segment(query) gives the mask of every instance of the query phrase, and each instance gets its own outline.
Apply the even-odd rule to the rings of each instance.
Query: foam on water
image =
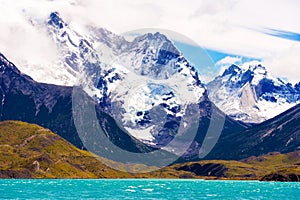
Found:
[[[90,198],[103,199],[276,199],[297,199],[300,195],[300,183],[282,182],[238,181],[212,181],[185,179],[184,180],[166,179],[98,179],[99,180],[91,179],[57,179],[53,180],[49,179],[0,179],[0,195],[1,199],[86,199]]]

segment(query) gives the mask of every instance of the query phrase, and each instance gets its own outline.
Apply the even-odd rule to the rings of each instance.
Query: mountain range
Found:
[[[58,85],[71,86],[84,83],[86,92],[91,96],[96,96],[103,108],[136,137],[150,144],[155,144],[157,139],[150,134],[146,136],[145,132],[162,130],[162,126],[151,124],[148,119],[150,110],[158,105],[164,106],[165,114],[171,114],[174,118],[178,118],[186,108],[181,108],[185,101],[198,102],[200,98],[208,93],[210,100],[215,104],[225,113],[234,119],[247,123],[260,123],[275,116],[296,105],[300,100],[300,84],[293,85],[271,75],[263,64],[250,64],[245,67],[234,65],[229,66],[222,74],[204,86],[199,77],[197,71],[188,61],[172,41],[162,34],[158,33],[150,33],[138,36],[131,41],[122,36],[102,28],[91,26],[80,28],[72,26],[64,21],[58,12],[52,12],[47,23],[35,22],[33,26],[46,29],[47,37],[51,38],[59,53],[58,57],[51,67],[46,66],[39,66],[39,71],[34,70],[38,68],[28,60],[19,68],[36,81]],[[132,106],[124,94],[136,90],[140,95],[133,97],[141,99],[137,105]],[[176,91],[192,91],[183,95],[177,95],[173,88],[182,88]],[[185,99],[181,103],[177,96],[192,96],[192,99]],[[147,84],[138,88],[136,87],[142,82]],[[161,97],[155,100],[154,96]],[[161,117],[158,121],[165,120]],[[140,134],[145,129],[149,130]],[[177,113],[172,112],[177,110]]]
[[[98,118],[96,122],[92,121],[90,125],[99,124],[105,135],[113,143],[119,147],[131,152],[154,152],[159,148],[164,148],[163,158],[167,159],[183,154],[176,162],[182,162],[199,159],[199,153],[209,159],[242,159],[253,155],[258,156],[274,151],[289,152],[299,150],[300,143],[299,134],[299,112],[300,88],[299,84],[294,86],[270,75],[262,65],[249,66],[246,70],[234,65],[229,66],[222,74],[206,85],[202,83],[196,70],[176,47],[173,42],[161,33],[149,33],[136,37],[130,41],[103,28],[87,27],[88,32],[81,30],[75,30],[66,23],[57,12],[53,12],[46,23],[35,24],[37,26],[46,28],[48,36],[52,38],[60,54],[58,60],[51,66],[41,66],[43,73],[36,73],[34,65],[30,65],[30,61],[20,67],[29,73],[24,74],[11,62],[4,55],[0,54],[1,83],[0,92],[2,99],[0,110],[0,120],[18,120],[38,124],[58,134],[78,148],[85,149],[84,140],[93,137],[86,132],[83,140],[77,129],[73,113],[74,100],[73,91],[78,87],[82,89],[81,98],[93,106]],[[177,143],[168,146],[178,133],[179,137]],[[214,121],[219,122],[220,127],[210,128]],[[191,131],[195,134],[192,140],[188,137]],[[212,146],[217,142],[212,152],[208,146]],[[102,146],[101,150],[105,151],[106,146]],[[82,122],[86,120],[82,115]],[[99,142],[100,146],[104,143]]]
[[[291,83],[287,83],[278,78],[273,77],[266,68],[260,64],[251,65],[246,68],[243,68],[236,65],[231,65],[224,71],[222,75],[218,76],[212,81],[207,84],[207,86],[209,93],[209,97],[218,107],[232,118],[248,123],[260,123],[268,119],[270,119],[276,116],[299,103],[300,99],[299,84],[294,85],[293,87]]]
[[[55,85],[35,82],[32,78],[20,72],[14,64],[9,61],[1,54],[0,59],[1,72],[0,76],[1,84],[0,94],[2,98],[2,103],[0,109],[1,120],[18,120],[38,124],[49,129],[58,134],[79,148],[85,149],[85,147],[75,125],[72,110],[72,87]],[[150,152],[155,150],[155,148],[143,143],[134,137],[124,129],[119,127],[115,120],[109,115],[103,111],[97,100],[93,99],[83,91],[81,98],[95,106],[95,110],[97,115],[97,123],[100,123],[101,127],[105,134],[113,143],[121,148],[131,152]],[[184,136],[174,148],[180,149],[183,143],[192,143],[185,153],[183,160],[189,159],[193,159],[198,156],[199,151],[210,123],[212,106],[214,106],[209,100],[205,100],[198,105],[202,115],[198,120],[198,124],[194,140],[188,142]],[[218,109],[214,108],[217,112],[217,118],[225,118],[224,131],[228,131],[233,129],[238,130],[243,130],[246,126],[227,117]],[[166,154],[164,158],[173,157],[169,154]],[[86,137],[91,137],[94,135],[87,135]],[[91,124],[95,123],[91,120]]]

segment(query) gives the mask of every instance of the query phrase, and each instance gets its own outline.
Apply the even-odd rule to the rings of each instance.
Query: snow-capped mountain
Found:
[[[28,76],[19,71],[16,66],[0,53],[0,96],[1,100],[0,111],[0,121],[7,120],[18,120],[38,124],[50,129],[78,147],[83,148],[82,138],[77,131],[72,113],[72,87],[60,86],[50,84],[38,83]],[[299,116],[300,103],[294,107],[274,118],[260,124],[248,127],[227,117],[224,126],[223,132],[217,144],[210,154],[205,158],[212,159],[240,159],[254,155],[262,155],[271,152],[290,152],[299,149]],[[125,131],[117,126],[115,120],[101,110],[96,102],[88,96],[84,94],[83,99],[88,101],[96,107],[96,112],[99,117],[97,122],[103,127],[105,136],[110,138],[110,141],[121,148],[131,152],[142,153],[146,153],[157,150],[146,145],[137,140]],[[193,159],[198,160],[199,148],[199,144],[203,144],[203,134],[209,125],[209,115],[202,115],[199,125],[198,131],[192,145],[178,161],[182,162]],[[199,105],[205,109],[206,113],[214,105],[209,101],[202,101]],[[169,159],[175,155],[163,152],[164,156],[163,159]],[[112,152],[100,141],[101,150]],[[87,126],[91,126],[96,121],[88,120],[81,123],[88,122]],[[217,117],[224,114],[218,110]],[[93,143],[99,144],[92,136]],[[177,147],[181,148],[181,143],[179,143]],[[153,165],[152,161],[149,162]]]
[[[209,98],[224,112],[235,119],[250,123],[259,123],[271,118],[272,118],[290,108],[300,102],[300,94],[297,84],[294,88],[290,83],[286,83],[280,79],[274,77],[267,71],[265,67],[260,64],[250,65],[247,68],[242,68],[235,65],[231,65],[225,70],[223,74],[217,77],[207,85],[209,93]]]
[[[110,113],[116,119],[124,125],[125,129],[137,138],[148,144],[156,146],[163,146],[169,142],[182,124],[189,124],[189,120],[193,115],[187,117],[187,108],[192,104],[197,104],[201,101],[201,97],[206,95],[204,86],[202,84],[194,67],[191,66],[181,53],[167,37],[159,33],[154,34],[150,33],[136,37],[132,42],[128,41],[123,37],[112,33],[104,29],[93,29],[90,27],[91,37],[94,41],[95,47],[102,61],[102,79],[97,83],[97,88],[102,90],[102,97],[100,101],[106,111]],[[180,132],[185,132],[184,127]]]
[[[55,71],[50,66],[44,66],[42,77],[35,69],[25,71],[36,80],[42,82],[65,85],[81,84],[89,95],[97,99],[103,110],[111,115],[120,122],[129,133],[146,143],[155,146],[165,146],[174,136],[175,132],[184,133],[189,127],[188,125],[194,115],[198,117],[199,113],[195,111],[198,103],[207,98],[206,90],[202,84],[195,69],[189,63],[175,46],[165,35],[158,33],[150,33],[138,36],[132,41],[128,41],[122,36],[113,33],[103,28],[88,27],[83,30],[68,25],[57,12],[53,12],[46,23],[41,23],[37,26],[45,26],[48,36],[52,38],[59,52],[59,59],[53,64]]]
[[[189,105],[200,103],[202,95],[206,95],[204,87],[201,82],[196,71],[188,62],[170,40],[160,33],[151,34],[150,33],[136,38],[131,42],[126,42],[119,54],[111,64],[111,69],[115,70],[116,74],[112,76],[121,79],[119,83],[109,95],[110,106],[113,116],[124,124],[126,129],[137,137],[142,139],[150,144],[163,145],[172,139],[173,135],[179,127],[181,123],[189,124],[186,120],[186,110]]]

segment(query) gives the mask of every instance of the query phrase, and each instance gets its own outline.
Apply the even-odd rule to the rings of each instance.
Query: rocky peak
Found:
[[[262,64],[256,64],[258,65],[250,66],[249,67],[250,69],[253,68],[253,71],[260,70],[262,73],[262,71],[266,72],[266,67],[261,65]]]
[[[230,74],[235,75],[241,71],[241,69],[236,65],[233,64],[230,66],[223,72],[222,77],[223,77]]]
[[[50,15],[48,22],[48,24],[49,24],[55,27],[60,29],[64,28],[67,24],[65,24],[65,23],[60,16],[58,12],[52,12]]]
[[[267,70],[266,67],[260,64],[256,64],[241,68],[235,65],[231,65],[224,72],[222,76],[219,76],[209,83],[207,85],[210,99],[227,114],[237,120],[241,120],[245,122],[258,123],[271,118],[291,107],[298,103],[300,99],[300,90],[297,90],[300,86],[294,87],[290,84],[284,82],[278,78],[273,77]]]
[[[159,40],[164,41],[168,40],[166,36],[158,32],[154,33],[155,34],[151,33],[147,33],[137,37],[132,41],[135,42],[146,40]]]
[[[181,54],[177,48],[175,46],[166,36],[158,32],[154,33],[148,33],[137,37],[132,41],[133,46],[137,45],[145,49],[149,49],[149,47],[152,51],[155,50],[161,52],[159,53],[168,52],[170,55],[170,53],[177,56],[175,57],[177,57]]]

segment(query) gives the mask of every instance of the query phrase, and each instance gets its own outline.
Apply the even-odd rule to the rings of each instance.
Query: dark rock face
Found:
[[[225,172],[228,170],[224,165],[220,164],[209,163],[207,164],[202,165],[198,163],[193,163],[195,164],[181,166],[175,169],[181,171],[187,171],[195,173],[198,176],[210,176],[223,177],[225,176]]]
[[[235,132],[240,132],[245,131],[248,127],[248,126],[242,123],[238,122],[227,116],[219,109],[209,100],[207,99],[199,103],[200,118],[199,121],[198,129],[193,142],[192,143],[190,147],[187,151],[179,160],[179,162],[194,161],[200,160],[199,159],[199,151],[204,141],[206,136],[209,129],[211,124],[224,120],[224,122],[222,130],[220,134],[220,137],[229,135],[230,133]],[[210,139],[214,139],[215,138],[218,142],[218,134],[210,135]],[[211,122],[212,118],[212,112],[215,112],[215,117],[216,118],[212,119],[216,121]],[[211,150],[214,151],[215,147]],[[207,156],[204,158],[207,159]],[[210,155],[209,153],[208,156]]]
[[[300,182],[300,174],[287,174],[289,175],[283,174],[276,173],[272,174],[269,174],[263,177],[262,177],[261,181],[271,181],[288,182]]]
[[[50,19],[48,23],[51,25],[55,26],[61,29],[62,28],[64,27],[64,23],[60,17],[59,16],[58,12],[52,12],[50,15]]]
[[[296,106],[277,116],[260,124],[251,127],[241,131],[233,131],[222,134],[218,142],[213,150],[205,159],[221,159],[232,160],[230,159],[238,160],[247,158],[251,156],[258,156],[266,154],[270,152],[275,152],[286,153],[295,151],[299,148],[300,144],[300,104],[296,105]]]
[[[300,82],[296,84],[295,84],[294,88],[298,91],[300,91]]]
[[[235,65],[231,65],[228,69],[226,69],[222,75],[223,76],[225,76],[231,74],[236,75],[240,69],[239,67]]]

